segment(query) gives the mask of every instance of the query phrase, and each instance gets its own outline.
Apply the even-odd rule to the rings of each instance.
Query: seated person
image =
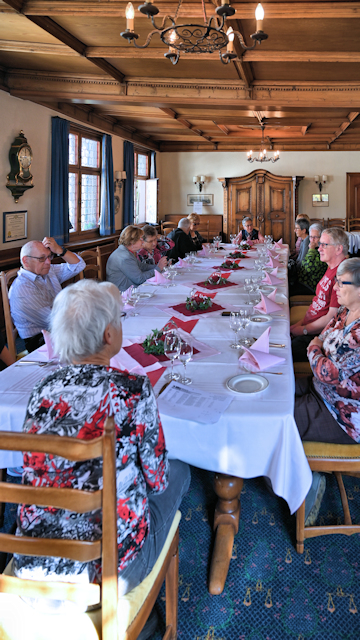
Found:
[[[299,252],[302,239],[301,237],[297,237],[296,243],[295,246],[295,250],[291,252],[289,257],[295,260],[297,257]],[[309,227],[310,225],[310,220],[309,216],[306,215],[308,214],[299,214],[296,218],[295,223],[297,223],[300,219],[304,219],[308,221]]]
[[[200,224],[201,220],[199,215],[195,213],[191,213],[187,218],[190,222],[190,236],[197,250],[202,250],[202,244],[206,241],[196,229]]]
[[[9,293],[11,316],[20,336],[24,340],[26,348],[29,352],[33,351],[44,343],[41,331],[49,329],[50,314],[55,297],[61,290],[61,284],[80,273],[85,267],[85,263],[80,256],[58,245],[53,238],[45,237],[42,242],[38,241],[30,241],[21,248],[20,259],[22,265],[15,280],[10,288]],[[65,263],[52,265],[51,261],[54,256],[61,256]]]
[[[239,243],[242,241],[250,240],[255,242],[264,242],[264,238],[258,230],[253,227],[252,219],[246,215],[242,221],[243,228],[236,237],[234,241],[235,243]]]
[[[326,263],[321,262],[318,247],[323,228],[319,223],[315,223],[309,227],[309,248],[305,256],[301,262],[296,272],[296,280],[292,286],[289,282],[290,287],[289,296],[299,295],[304,295],[315,294],[316,287],[319,281],[325,273],[327,267]]]
[[[176,511],[189,486],[190,474],[188,464],[175,460],[169,461],[155,397],[148,377],[110,367],[110,359],[119,352],[122,343],[121,308],[121,297],[117,288],[110,283],[84,279],[62,290],[56,298],[51,316],[51,335],[55,349],[65,366],[51,373],[37,384],[30,397],[23,427],[24,432],[61,435],[84,439],[92,439],[102,436],[106,417],[112,414],[115,418],[117,443],[116,448],[118,557],[119,595],[124,594],[139,584],[152,569],[164,543]],[[47,455],[24,452],[23,484],[77,488],[94,491],[102,487],[102,467],[93,460],[75,464],[68,460]],[[60,509],[47,509],[40,506],[23,504],[18,508],[18,536],[70,538],[80,532],[83,539],[95,540],[100,536],[99,526],[101,522],[98,511],[70,515]],[[101,581],[101,560],[85,563],[53,557],[34,557],[14,555],[14,572],[18,577],[38,579],[64,579],[75,582]]]
[[[175,262],[180,258],[184,259],[186,254],[197,250],[195,245],[190,237],[190,226],[191,224],[188,218],[182,218],[178,223],[178,228],[173,231],[169,236],[174,242],[174,247],[167,253],[168,257],[174,259]]]
[[[137,256],[138,260],[147,264],[153,265],[157,265],[162,257],[167,255],[167,253],[175,244],[171,241],[166,242],[158,239],[158,234],[156,228],[150,225],[146,225],[142,228],[143,234],[143,248],[138,251]]]
[[[340,308],[318,337],[313,338],[308,347],[308,357],[314,377],[296,379],[296,383],[294,416],[302,440],[325,442],[340,444],[354,444],[360,442],[360,399],[360,381],[359,374],[360,352],[360,258],[345,259],[338,267],[334,287]],[[317,499],[317,507],[310,516],[312,504],[306,504],[305,509],[308,516],[308,525],[315,523],[325,485],[325,478],[316,474],[313,483],[313,502]]]
[[[299,251],[296,259],[292,258],[289,258],[288,265],[288,275],[289,287],[293,287],[297,281],[297,273],[300,266],[307,253],[309,246],[309,224],[306,219],[301,219],[295,222],[295,231],[297,238],[301,240]]]
[[[307,362],[307,347],[312,340],[312,336],[317,335],[321,332],[336,313],[339,305],[337,299],[336,292],[333,290],[337,268],[341,262],[347,258],[348,252],[348,239],[346,233],[340,228],[333,227],[323,231],[320,238],[319,247],[320,261],[326,263],[328,267],[323,277],[319,282],[316,288],[316,294],[311,304],[307,310],[303,318],[290,326],[290,330],[292,337],[292,352],[294,362]]]
[[[15,362],[15,360],[11,355],[6,345],[3,337],[1,333],[0,334],[0,371],[4,370],[7,366],[9,366]]]
[[[155,269],[161,272],[167,263],[167,258],[162,256],[157,265],[152,264],[148,264],[137,259],[137,254],[143,247],[143,229],[130,224],[122,232],[119,239],[119,247],[109,256],[106,267],[106,280],[116,285],[120,291],[126,291],[131,285],[138,286],[150,278],[154,276]]]

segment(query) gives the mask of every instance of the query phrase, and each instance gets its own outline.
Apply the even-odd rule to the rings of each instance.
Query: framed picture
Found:
[[[312,206],[315,207],[322,207],[329,206],[329,195],[327,194],[323,194],[317,193],[319,194],[313,194],[312,199]]]
[[[15,212],[3,212],[3,242],[5,243],[25,239],[27,238],[27,211],[17,211]]]
[[[188,193],[187,198],[187,206],[192,206],[194,203],[199,202],[206,206],[213,206],[214,202],[214,195],[212,194],[199,194],[189,195]]]

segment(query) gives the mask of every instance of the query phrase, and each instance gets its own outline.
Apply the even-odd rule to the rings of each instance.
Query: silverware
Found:
[[[173,380],[170,380],[166,382],[161,388],[157,396],[158,398],[168,386],[171,382]]]
[[[49,364],[49,362],[39,361],[33,361],[20,359],[15,365],[16,366],[32,365],[41,367],[45,366]]]

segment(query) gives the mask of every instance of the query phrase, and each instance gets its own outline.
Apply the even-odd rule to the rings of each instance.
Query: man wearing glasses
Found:
[[[10,306],[12,318],[21,338],[24,339],[27,350],[31,352],[43,344],[43,337],[41,330],[49,328],[49,317],[55,297],[61,290],[61,284],[81,272],[85,267],[85,263],[80,256],[58,245],[54,238],[46,237],[41,241],[30,241],[21,248],[20,257],[22,266],[9,291]],[[52,265],[51,262],[54,256],[62,257],[65,262],[61,264]]]
[[[327,264],[327,269],[324,275],[316,287],[316,293],[311,304],[307,310],[303,318],[296,323],[290,326],[290,330],[292,337],[292,353],[294,362],[307,362],[307,347],[315,335],[319,335],[337,311],[338,303],[336,294],[333,290],[337,268],[342,261],[347,258],[349,248],[347,235],[342,229],[334,227],[324,230],[320,237],[319,248],[320,260]]]

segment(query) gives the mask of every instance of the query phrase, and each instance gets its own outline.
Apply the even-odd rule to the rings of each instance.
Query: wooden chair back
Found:
[[[93,542],[76,539],[57,539],[29,537],[0,533],[0,550],[4,552],[39,556],[62,557],[83,562],[89,562],[101,557],[102,561],[102,575],[101,598],[99,585],[29,580],[22,579],[3,574],[0,575],[0,592],[36,598],[43,597],[61,600],[67,600],[94,605],[101,601],[102,615],[102,640],[117,640],[117,604],[118,600],[117,579],[118,552],[117,547],[115,436],[114,417],[106,418],[103,436],[92,440],[79,440],[74,438],[23,433],[1,432],[1,448],[6,450],[29,451],[48,453],[78,462],[102,457],[103,463],[103,489],[95,492],[65,488],[37,487],[13,484],[5,482],[0,482],[0,492],[1,500],[8,503],[34,504],[83,513],[97,509],[102,510],[102,538]]]
[[[342,477],[342,474],[358,476],[360,473],[360,444],[355,444],[343,445],[314,442],[303,442],[305,453],[311,469],[313,471],[329,473],[334,473],[339,489],[344,515],[344,524],[336,525],[322,525],[305,527],[305,500],[296,512],[296,529],[297,553],[303,553],[304,549],[304,539],[331,534],[340,534],[351,535],[355,533],[360,533],[360,524],[353,524],[351,519],[347,496]]]
[[[98,245],[95,250],[86,250],[80,253],[79,254],[86,263],[84,270],[79,274],[79,279],[84,279],[85,277],[94,278],[102,282],[103,278],[102,264],[101,253]],[[91,273],[93,275],[85,275]]]
[[[337,227],[338,227],[345,230],[346,226],[346,219],[340,218],[328,218],[326,222],[326,228]]]
[[[201,236],[205,238],[207,243],[210,241],[210,224],[209,220],[203,220],[200,216],[200,224],[198,228],[197,229],[199,232]]]
[[[325,219],[323,218],[310,218],[310,225],[317,223],[321,225],[324,229],[325,227]]]
[[[8,291],[11,285],[17,276],[18,271],[17,267],[6,272],[1,271],[0,275],[2,299],[6,333],[6,337],[8,349],[13,358],[17,359],[16,344],[16,340],[18,333],[11,317]],[[25,356],[25,353],[21,354]]]
[[[360,232],[360,218],[352,218],[348,220],[348,231],[351,232]]]
[[[167,235],[172,231],[176,229],[178,227],[173,223],[175,222],[169,222],[163,221],[165,222],[161,222],[161,234],[166,236]]]

